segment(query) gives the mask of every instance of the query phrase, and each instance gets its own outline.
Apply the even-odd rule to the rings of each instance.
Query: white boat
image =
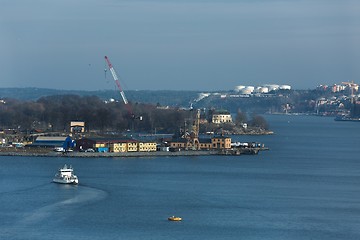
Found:
[[[55,175],[53,182],[57,183],[68,184],[78,184],[78,178],[74,173],[74,171],[72,167],[65,164],[62,168],[61,167]]]

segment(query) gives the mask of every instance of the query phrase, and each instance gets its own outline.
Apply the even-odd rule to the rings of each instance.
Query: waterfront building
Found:
[[[73,148],[75,143],[69,136],[38,136],[34,142],[26,146],[31,147],[51,148],[61,148],[67,150],[65,149]]]
[[[70,132],[73,133],[84,133],[85,131],[85,122],[83,121],[71,121],[70,124]]]
[[[127,144],[125,143],[113,143],[111,144],[110,145],[110,152],[126,152],[127,150]]]
[[[188,140],[184,138],[178,138],[180,139],[175,139],[169,142],[170,148],[173,149],[185,149],[187,148],[187,144]]]
[[[137,152],[138,150],[138,142],[134,141],[136,142],[127,142],[127,152]]]
[[[214,137],[211,139],[212,149],[217,149],[221,150],[226,149],[230,149],[231,147],[231,139],[230,137],[220,136],[218,137]]]
[[[230,137],[222,136],[215,136],[211,138],[199,138],[199,149],[197,150],[223,150],[230,149],[231,147],[231,139]],[[169,144],[171,149],[176,149],[191,150],[192,145],[187,139],[181,138],[180,139],[176,139],[170,142]]]
[[[83,138],[76,141],[76,146],[79,151],[85,150],[91,148],[97,151],[121,152],[127,152],[148,151],[156,151],[156,142],[140,142],[136,140],[132,139],[124,138]]]
[[[138,147],[138,151],[141,152],[153,152],[157,150],[157,144],[154,142],[139,142]]]
[[[202,150],[211,150],[212,148],[212,139],[199,139],[199,148]]]

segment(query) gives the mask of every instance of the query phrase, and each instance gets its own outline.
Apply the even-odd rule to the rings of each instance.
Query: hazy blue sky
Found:
[[[59,1],[43,0],[0,0],[0,87],[36,87],[84,90],[113,89],[114,84],[109,71],[105,80],[104,68],[105,66],[104,55],[109,57],[118,73],[125,89],[153,90],[160,89],[199,90],[225,90],[232,89],[237,85],[256,85],[274,83],[291,85],[297,89],[315,88],[319,84],[330,84],[351,80],[360,83],[360,0],[193,0],[143,0],[63,0]]]

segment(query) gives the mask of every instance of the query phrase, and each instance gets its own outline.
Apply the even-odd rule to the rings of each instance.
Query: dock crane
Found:
[[[114,69],[112,64],[107,56],[105,56],[105,60],[107,63],[110,71],[116,84],[118,89],[119,89],[120,93],[120,94],[125,105],[129,114],[132,119],[135,119],[135,116],[129,103],[121,86],[117,75],[115,69]],[[142,119],[141,115],[138,119],[142,120]]]

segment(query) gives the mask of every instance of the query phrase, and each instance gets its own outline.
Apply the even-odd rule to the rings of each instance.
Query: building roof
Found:
[[[211,138],[199,138],[199,142],[204,144],[205,143],[211,143]]]
[[[36,147],[34,146],[43,147],[72,147],[73,144],[71,139],[68,135],[68,137],[54,137],[40,136],[36,138],[36,140],[31,144],[27,146]]]
[[[84,141],[88,140],[98,143],[112,143],[127,142],[125,143],[132,142],[138,142],[137,140],[128,138],[81,138],[83,139],[79,139],[79,141],[86,140]]]
[[[229,111],[222,109],[218,110],[215,110],[213,113],[213,115],[228,115],[231,113]]]
[[[175,138],[177,139],[173,139],[168,142],[175,142],[186,143],[187,141],[187,139],[183,138]]]
[[[227,139],[232,138],[228,136],[218,135],[217,136],[213,136],[212,139]]]
[[[36,142],[45,141],[54,141],[63,142],[69,137],[55,136],[40,136],[36,138]]]
[[[219,135],[215,136],[214,136],[210,138],[205,137],[203,138],[199,138],[199,142],[202,143],[211,143],[212,141],[212,139],[228,139],[230,138],[231,140],[231,137]],[[177,139],[173,139],[169,142],[177,142],[186,143],[188,140],[184,138],[175,138]]]

